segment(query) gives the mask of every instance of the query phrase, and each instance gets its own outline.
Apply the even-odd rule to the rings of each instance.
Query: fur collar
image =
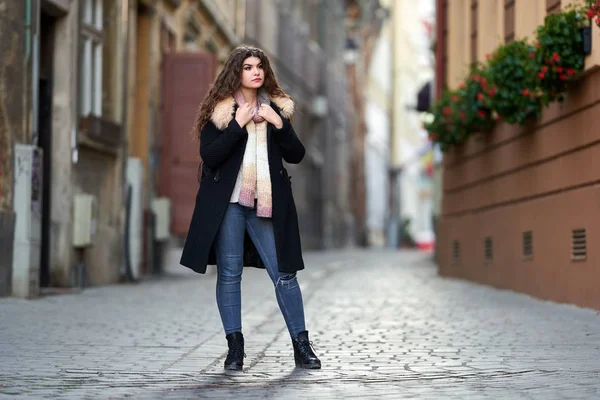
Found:
[[[234,117],[235,101],[232,95],[217,103],[212,113],[211,120],[219,130],[225,129]],[[287,119],[290,119],[294,112],[295,105],[292,99],[288,97],[272,97],[271,100],[280,110],[282,116]]]

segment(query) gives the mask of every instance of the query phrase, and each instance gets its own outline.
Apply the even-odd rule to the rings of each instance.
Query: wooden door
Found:
[[[186,234],[193,211],[197,189],[197,170],[199,162],[199,143],[192,133],[192,129],[198,107],[215,78],[216,64],[216,59],[214,55],[201,53],[166,53],[163,59],[162,96],[162,145],[160,191],[162,196],[171,198],[172,209],[171,232],[178,237]]]

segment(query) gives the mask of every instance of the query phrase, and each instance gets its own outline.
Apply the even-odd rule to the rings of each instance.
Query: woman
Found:
[[[207,264],[216,264],[218,273],[216,297],[229,349],[224,369],[241,370],[245,356],[241,319],[241,296],[240,287],[243,265],[265,268],[274,284],[276,297],[292,340],[295,362],[298,367],[316,369],[322,366],[311,347],[305,325],[302,296],[295,272],[304,269],[297,216],[289,176],[281,161],[297,164],[304,158],[305,150],[290,122],[294,109],[294,102],[280,87],[265,54],[260,49],[242,46],[232,52],[200,107],[196,123],[200,138],[200,154],[203,161],[203,169],[194,211],[180,263],[199,273],[205,273]]]

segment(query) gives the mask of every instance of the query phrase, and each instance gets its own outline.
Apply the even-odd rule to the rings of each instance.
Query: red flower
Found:
[[[504,118],[499,114],[497,116],[497,120],[500,121]]]
[[[452,94],[451,99],[453,102],[457,102],[459,99],[459,97],[455,95],[453,95]]]
[[[538,75],[538,76],[540,79],[544,79],[545,77],[544,73],[541,73],[541,71]]]
[[[491,97],[495,96],[496,92],[497,94],[497,89],[496,87],[492,87],[488,93],[489,96]]]
[[[464,82],[463,82],[461,83],[460,83],[459,87],[460,89],[464,89],[466,86]]]
[[[486,59],[489,59],[487,60],[491,59],[492,55],[491,57],[491,54],[486,54]]]
[[[481,77],[480,80],[480,84],[485,87],[487,84],[487,80],[485,78]]]
[[[467,116],[466,115],[462,110],[460,113],[460,117],[462,121],[463,119],[463,121],[466,120]]]
[[[542,66],[541,68],[541,72],[544,73],[546,73],[548,71],[548,67],[546,66]]]
[[[477,114],[482,118],[485,118],[486,117],[486,113],[484,111],[480,110]]]
[[[570,77],[571,76],[575,75],[575,69],[571,69],[573,68],[569,69],[568,68],[567,73]]]
[[[480,101],[481,101],[485,98],[484,97],[482,93],[478,93],[477,95],[477,99]]]
[[[567,76],[563,74],[560,75],[560,80],[566,80],[567,78]]]
[[[535,58],[535,53],[533,52],[529,52],[529,56],[531,59]]]
[[[559,61],[560,59],[560,55],[558,53],[554,53],[552,57],[554,59],[552,60]]]
[[[529,91],[528,89],[524,89],[523,88],[522,93],[524,96],[528,96],[529,95]]]
[[[591,8],[587,11],[586,15],[588,19],[592,19],[595,15],[595,12],[593,8]]]
[[[433,132],[429,134],[429,138],[431,141],[435,141],[439,138],[438,137],[437,133]]]
[[[600,25],[600,17],[599,15],[596,19],[596,24],[599,25]]]
[[[450,107],[444,107],[442,111],[444,115],[448,116],[449,115],[452,113],[452,108]]]
[[[557,73],[562,74],[563,72],[563,68],[561,67],[557,67],[556,70]]]
[[[541,45],[539,41],[537,42],[536,43],[536,48],[540,48]]]

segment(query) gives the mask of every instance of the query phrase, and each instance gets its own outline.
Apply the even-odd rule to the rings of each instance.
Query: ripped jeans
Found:
[[[275,287],[276,298],[291,337],[296,338],[299,332],[305,331],[305,322],[302,295],[297,279],[296,274],[281,273],[278,269],[278,265],[273,228],[271,219],[257,217],[255,209],[242,206],[237,203],[230,203],[215,240],[215,249],[218,273],[216,293],[218,307],[226,335],[242,331],[241,312],[241,285],[243,266],[244,236],[247,231],[258,252]]]

